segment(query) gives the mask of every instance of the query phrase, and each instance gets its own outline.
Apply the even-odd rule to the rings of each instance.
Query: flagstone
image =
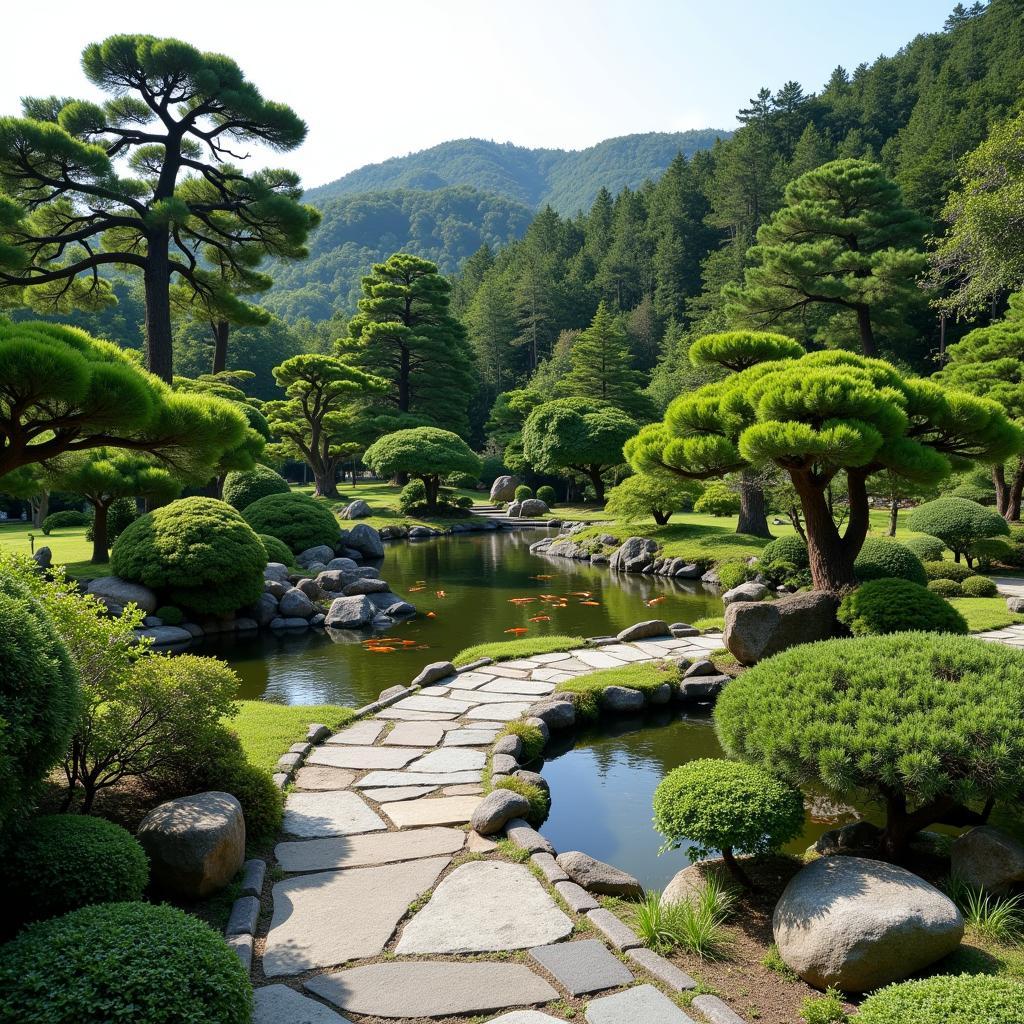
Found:
[[[333,1010],[283,984],[274,984],[254,989],[254,1015],[251,1024],[352,1024],[347,1018],[341,1016]]]
[[[355,772],[348,770],[324,766],[313,766],[301,767],[294,778],[297,788],[305,790],[339,790],[347,788],[356,777]]]
[[[327,744],[345,744],[372,745],[377,739],[384,728],[384,724],[374,719],[359,721],[343,729],[326,740]]]
[[[594,670],[592,667],[579,660],[575,656],[567,660],[557,664],[557,668],[560,672],[572,674],[588,673]],[[580,652],[574,652],[575,655]]]
[[[506,667],[508,663],[504,663],[488,667],[489,671],[495,676],[499,676],[507,678],[524,679],[528,678],[529,673],[524,670]]]
[[[356,788],[365,789],[399,786],[434,786],[463,783],[480,783],[482,775],[482,771],[432,772],[408,771],[375,771],[368,774],[354,784]]]
[[[411,748],[376,746],[325,745],[314,750],[307,759],[308,764],[360,770],[381,769],[397,769],[405,767],[408,763],[426,752],[427,747]]]
[[[572,678],[570,674],[559,670],[557,666],[550,668],[546,668],[535,670],[531,675],[531,680],[553,683],[564,681],[565,679]]]
[[[536,699],[536,693],[522,694],[518,693],[496,692],[490,690],[486,686],[478,690],[466,692],[465,697],[472,707],[491,704],[503,704],[512,701],[523,701],[527,698]],[[526,680],[514,682],[525,683],[530,683]],[[534,686],[543,684],[529,684]]]
[[[531,1010],[517,1010],[492,1019],[484,1024],[564,1024],[561,1020],[539,1011]]]
[[[693,1019],[686,1014],[673,1002],[652,985],[645,984],[593,1000],[586,1006],[585,1017],[587,1024],[634,1024],[641,1021],[645,1024],[693,1024]]]
[[[621,667],[625,662],[621,659],[613,657],[601,651],[593,650],[583,650],[576,653],[575,658],[580,662],[595,669]]]
[[[499,730],[495,728],[481,729],[468,728],[460,730],[448,732],[443,741],[443,746],[476,746],[487,745],[493,742]]]
[[[553,684],[544,681],[528,680],[495,680],[497,681],[483,685],[482,691],[497,694],[545,695],[551,692],[553,688]],[[543,672],[548,670],[538,670]]]
[[[393,707],[398,710],[409,711],[436,712],[460,714],[472,706],[470,702],[452,699],[448,697],[417,694],[397,702]]]
[[[445,787],[440,791],[446,796],[457,796],[482,795],[483,791],[482,787],[478,785],[466,784],[462,784]]]
[[[286,797],[282,830],[288,834],[310,838],[355,834],[386,829],[386,824],[356,793],[347,790],[315,792],[292,792]]]
[[[449,722],[458,717],[458,712],[450,712],[446,713],[419,711],[404,709],[388,708],[377,713],[377,717],[384,720],[407,721],[427,721],[444,723]]]
[[[627,644],[613,644],[601,647],[601,652],[621,659],[628,662],[635,662],[648,660],[648,656],[631,645]]]
[[[541,664],[551,664],[565,660],[573,656],[571,652],[555,652],[551,653],[535,655],[530,659]]]
[[[470,749],[442,747],[425,754],[409,766],[410,771],[427,772],[453,772],[482,770],[486,762],[486,754],[482,751]]]
[[[384,807],[384,813],[400,828],[416,829],[423,826],[461,824],[468,822],[480,801],[480,796],[451,796],[449,797],[427,798],[410,802],[387,803]]]
[[[493,680],[495,676],[489,673],[471,671],[458,674],[448,681],[448,685],[453,689],[474,689],[477,687]]]
[[[354,836],[279,843],[275,848],[275,855],[283,871],[290,872],[321,871],[379,865],[455,853],[462,849],[467,835],[462,830],[450,828],[423,828],[400,832],[374,833]]]
[[[440,743],[445,732],[440,723],[424,722],[399,722],[384,738],[383,743],[390,746],[398,745],[403,746],[426,747],[433,747]]]
[[[539,667],[539,662],[532,658],[518,659],[508,660],[501,663],[504,667],[510,668],[527,670],[528,671]]]
[[[362,789],[362,795],[379,803],[394,802],[420,798],[436,791],[437,786],[406,786],[401,787],[370,789]]]
[[[571,996],[579,996],[632,983],[635,979],[630,970],[600,941],[593,938],[578,941],[557,943],[531,949],[530,954]]]
[[[467,712],[464,717],[469,720],[486,719],[493,719],[505,722],[517,719],[525,712],[532,702],[517,703],[484,704]]]

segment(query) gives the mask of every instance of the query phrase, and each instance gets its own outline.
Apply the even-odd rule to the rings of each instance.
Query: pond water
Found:
[[[231,664],[242,680],[241,697],[292,704],[333,703],[358,706],[374,700],[383,688],[408,681],[429,661],[451,658],[462,648],[479,643],[510,639],[506,629],[527,628],[526,636],[557,634],[591,636],[614,633],[631,623],[651,616],[679,622],[721,614],[721,600],[698,582],[680,582],[651,576],[618,574],[581,562],[530,554],[529,545],[545,531],[526,529],[388,543],[379,571],[398,595],[416,605],[419,615],[387,631],[386,636],[417,643],[385,654],[368,653],[361,644],[370,632],[335,632],[332,637],[317,629],[296,634],[210,637],[193,652],[217,655]],[[555,608],[539,599],[540,594],[566,595],[567,607]],[[511,598],[536,597],[537,601],[513,605]],[[644,603],[652,598],[665,598],[652,608]],[[530,622],[537,615],[549,615],[549,621]]]

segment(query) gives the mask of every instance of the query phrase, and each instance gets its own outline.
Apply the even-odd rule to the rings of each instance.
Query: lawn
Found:
[[[480,644],[465,648],[454,657],[453,664],[460,666],[484,657],[500,661],[568,650],[584,646],[585,641],[582,636],[556,635],[526,638]]]
[[[1024,615],[1010,612],[1003,597],[983,598],[952,598],[950,602],[966,619],[970,632],[983,632],[996,629],[1013,624],[1024,623]]]
[[[237,715],[226,720],[226,724],[238,735],[247,758],[251,763],[272,772],[279,758],[292,744],[304,740],[309,724],[318,723],[336,729],[354,717],[354,709],[336,705],[284,705],[261,701],[245,700],[237,702],[240,710]]]
[[[0,523],[0,549],[9,550],[15,553],[29,555],[33,550],[30,535],[34,538],[36,551],[43,547],[50,547],[53,557],[53,564],[66,566],[69,575],[78,578],[93,578],[110,574],[109,564],[94,564],[90,561],[92,554],[92,542],[85,539],[86,527],[66,527],[53,530],[49,535],[44,535],[41,530],[26,522]]]

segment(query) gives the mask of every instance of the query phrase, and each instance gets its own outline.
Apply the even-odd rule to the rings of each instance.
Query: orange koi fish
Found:
[[[404,639],[398,642],[403,646],[408,647],[412,646],[416,646],[418,642],[414,640],[408,639]]]
[[[530,579],[541,581],[545,581],[554,578],[553,575],[547,575],[541,574],[539,575],[531,576]]]
[[[427,619],[428,618],[434,618],[436,617],[436,613],[432,611],[428,611],[426,614]]]
[[[395,652],[396,648],[387,646],[371,646],[366,648],[367,652],[372,653],[391,653]]]
[[[446,591],[442,590],[435,591],[435,596],[440,599],[446,598]]]
[[[538,615],[528,619],[528,621],[533,622],[544,622],[551,621],[551,617],[547,615]]]
[[[521,605],[533,602],[536,599],[533,597],[520,597],[518,598],[508,599],[511,604]]]
[[[666,596],[660,596],[651,599],[645,602],[646,606],[651,607],[660,604],[666,600]]]
[[[519,635],[528,632],[528,629],[525,627],[515,627],[504,630],[505,634],[512,634]]]
[[[426,589],[426,587],[422,585],[416,585],[418,586],[409,587],[408,590],[409,593],[415,593],[420,592]]]
[[[600,602],[596,601],[589,600],[585,600],[580,602],[582,606],[595,607],[600,606]]]
[[[592,592],[571,592],[569,596],[576,596],[585,598],[589,598],[592,596]]]

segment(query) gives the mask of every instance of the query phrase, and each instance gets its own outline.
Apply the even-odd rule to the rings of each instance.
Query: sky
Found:
[[[306,142],[288,155],[254,153],[253,162],[293,167],[308,187],[330,181],[358,167],[458,138],[476,137],[534,147],[580,149],[606,138],[639,132],[735,127],[735,113],[763,84],[773,89],[794,78],[809,92],[820,89],[837,63],[849,68],[897,50],[919,33],[940,30],[954,0],[702,0],[364,0],[266,2],[262,0],[183,0],[159,5],[130,0],[48,0],[43,20],[34,4],[14,4],[4,11],[5,44],[0,62],[0,115],[17,114],[22,95],[98,96],[81,72],[78,57],[86,44],[120,32],[172,36],[233,57],[267,98],[290,104],[310,127]]]

